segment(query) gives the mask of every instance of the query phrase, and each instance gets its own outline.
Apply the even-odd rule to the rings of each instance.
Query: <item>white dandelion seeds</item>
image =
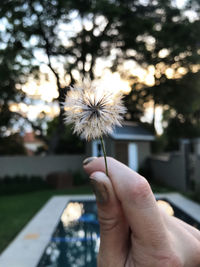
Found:
[[[126,109],[123,105],[122,100],[122,94],[118,93],[111,92],[103,90],[98,90],[92,87],[90,88],[77,88],[71,87],[66,96],[66,100],[64,104],[65,112],[65,124],[73,124],[74,132],[87,140],[95,139],[100,138],[105,134],[111,133],[115,125],[121,125],[120,123],[122,120],[122,115],[126,113]]]

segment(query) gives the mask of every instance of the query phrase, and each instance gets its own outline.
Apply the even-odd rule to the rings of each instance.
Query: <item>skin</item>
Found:
[[[162,209],[158,206],[150,187],[146,179],[123,164],[112,158],[107,157],[108,162],[109,178],[105,175],[105,167],[103,158],[92,158],[89,163],[84,165],[84,169],[89,175],[96,195],[100,228],[100,248],[98,256],[98,267],[200,267],[200,231],[178,219],[169,215]]]

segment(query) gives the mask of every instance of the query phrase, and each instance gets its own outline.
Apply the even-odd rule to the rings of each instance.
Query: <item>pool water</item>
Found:
[[[49,243],[46,248],[42,257],[37,267],[80,267],[84,266],[91,267],[96,267],[96,261],[97,255],[99,248],[100,239],[99,236],[99,226],[97,218],[97,209],[95,201],[73,201],[68,203],[61,217],[61,219]],[[173,208],[174,212],[174,216],[175,216],[190,224],[194,226],[200,230],[200,224],[184,212],[175,206],[171,204],[168,200],[166,200]]]
[[[79,202],[69,202],[61,217],[61,220],[58,225],[38,265],[38,267],[68,267],[66,266],[75,267],[83,267],[81,266],[96,267],[96,261],[97,253],[99,249],[99,225],[97,219],[97,209],[96,205],[94,201],[83,201]]]

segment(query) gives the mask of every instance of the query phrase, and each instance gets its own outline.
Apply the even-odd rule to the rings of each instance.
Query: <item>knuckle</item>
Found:
[[[156,262],[155,266],[158,267],[162,266],[163,267],[183,267],[184,265],[180,257],[181,256],[178,256],[175,252],[171,252],[164,255],[160,256],[157,255],[156,258]]]
[[[109,164],[110,162],[111,164],[116,161],[113,157],[108,156],[106,157]],[[104,161],[104,158],[103,159]]]
[[[107,217],[107,218],[104,216],[100,216],[99,214],[98,219],[100,226],[101,231],[105,232],[109,232],[108,233],[112,230],[117,227],[118,223],[119,222],[115,219],[117,218]]]
[[[137,200],[138,198],[138,200],[146,198],[151,194],[151,189],[149,184],[145,178],[140,176],[141,177],[138,177],[137,181],[132,184],[128,189],[129,191],[129,195],[130,193],[133,198]]]
[[[180,258],[180,257],[175,254],[174,254],[169,258],[168,258],[163,266],[164,267],[182,267],[184,266]]]

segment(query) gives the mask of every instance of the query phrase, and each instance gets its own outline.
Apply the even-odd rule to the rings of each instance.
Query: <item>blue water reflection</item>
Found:
[[[86,266],[90,267],[96,267],[96,259],[100,241],[99,236],[99,226],[97,218],[97,214],[96,205],[94,201],[84,201],[80,202],[69,202],[61,217],[61,220],[49,244],[46,249],[38,267],[61,267],[65,266],[78,267]]]

